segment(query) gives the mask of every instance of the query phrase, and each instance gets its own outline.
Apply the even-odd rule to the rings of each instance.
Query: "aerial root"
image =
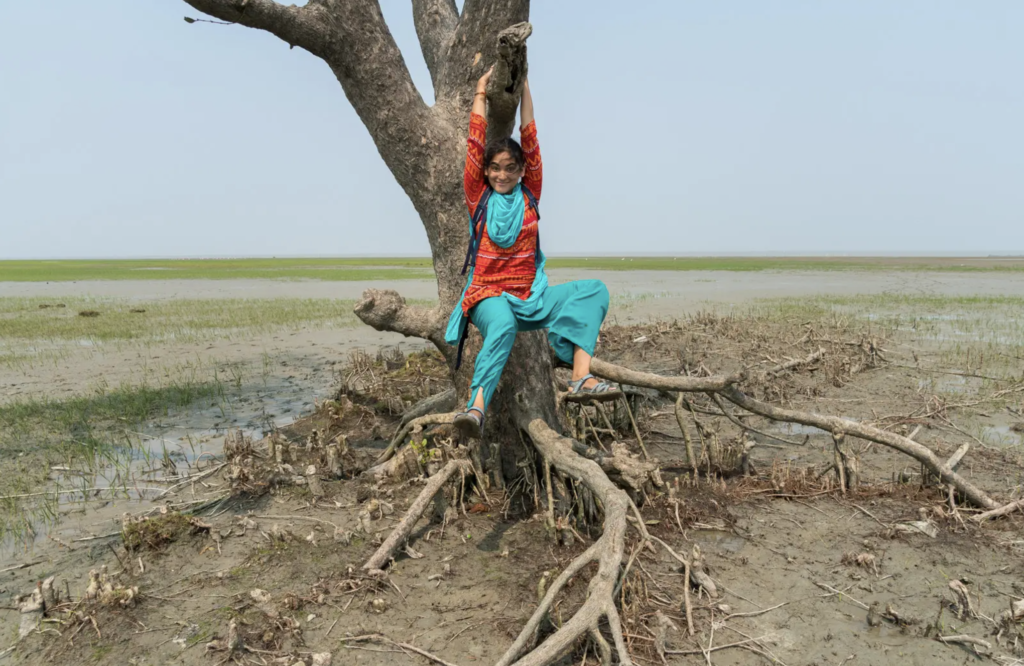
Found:
[[[716,394],[748,412],[780,422],[796,423],[814,427],[840,438],[847,435],[884,445],[914,458],[943,482],[954,488],[974,505],[987,510],[1004,509],[1011,511],[1010,505],[1002,507],[986,493],[969,482],[925,446],[909,438],[848,419],[776,407],[748,396],[734,386],[748,377],[746,372],[725,376],[695,377],[667,377],[628,369],[595,358],[592,365],[593,374],[616,381],[627,381],[630,385],[679,392],[703,392]],[[770,377],[819,360],[823,353],[819,350],[805,358],[785,363],[768,370],[764,374]]]
[[[559,435],[541,419],[537,418],[529,422],[526,429],[538,451],[556,470],[586,487],[599,501],[604,510],[604,529],[600,538],[571,562],[549,586],[539,605],[514,642],[498,662],[498,666],[544,666],[553,662],[571,648],[578,638],[589,635],[594,641],[604,663],[610,663],[612,650],[599,629],[602,619],[607,620],[612,642],[620,664],[629,666],[633,663],[627,648],[614,598],[624,555],[628,512],[632,503],[627,493],[613,483],[597,462],[585,458],[574,451],[573,441]],[[599,568],[588,584],[587,599],[579,609],[553,633],[531,650],[537,632],[552,606],[557,596],[567,583],[587,565],[596,562]]]

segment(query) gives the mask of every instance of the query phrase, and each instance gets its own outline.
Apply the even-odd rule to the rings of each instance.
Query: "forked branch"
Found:
[[[287,6],[271,0],[184,0],[190,5],[199,11],[224,21],[267,31],[283,40],[292,46],[297,46],[323,58],[330,40],[331,30],[321,6],[313,3],[300,7],[293,5]]]

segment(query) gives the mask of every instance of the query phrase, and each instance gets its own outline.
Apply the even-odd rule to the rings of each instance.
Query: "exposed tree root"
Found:
[[[535,419],[527,425],[527,431],[537,449],[555,468],[588,488],[601,503],[604,510],[604,531],[599,539],[565,568],[549,587],[540,604],[515,641],[498,662],[498,666],[542,666],[551,663],[571,647],[578,638],[587,634],[600,636],[599,624],[603,617],[607,619],[620,664],[631,665],[632,661],[627,649],[614,599],[614,591],[618,581],[624,552],[627,517],[631,503],[627,494],[609,480],[607,475],[595,461],[584,458],[573,451],[573,441],[557,434],[541,419]],[[587,599],[577,612],[538,646],[516,661],[523,651],[529,649],[540,626],[557,595],[570,578],[591,562],[597,562],[599,568],[589,583]]]
[[[751,412],[779,421],[792,422],[817,427],[825,431],[837,434],[843,433],[888,446],[914,458],[923,464],[944,482],[950,484],[977,506],[987,509],[995,509],[1000,505],[984,492],[976,487],[950,468],[946,462],[938,458],[931,450],[919,443],[897,434],[864,425],[848,419],[774,407],[749,397],[734,387],[719,392],[726,398],[735,404]]]
[[[978,507],[995,510],[1000,504],[958,474],[926,447],[906,437],[847,419],[776,407],[747,396],[733,385],[743,380],[744,373],[727,376],[693,377],[668,377],[632,370],[594,359],[591,369],[595,374],[614,381],[627,382],[633,385],[671,391],[716,393],[745,410],[777,421],[797,423],[814,427],[837,435],[843,433],[890,447],[916,459],[944,482],[951,485]],[[776,374],[782,369],[788,370],[797,367],[799,363],[789,362],[767,371],[768,376]],[[820,350],[803,359],[804,364],[820,359]]]
[[[454,388],[450,388],[442,392],[428,397],[415,404],[403,413],[399,426],[401,428],[405,427],[410,421],[423,416],[439,413],[450,412],[455,409],[457,402],[456,392]]]
[[[1017,510],[1024,508],[1024,499],[1021,499],[983,513],[971,517],[972,522],[980,523],[990,519],[1007,515]]]
[[[462,459],[449,461],[440,471],[430,478],[428,482],[406,514],[385,541],[363,566],[362,569],[371,571],[382,569],[392,555],[396,548],[405,541],[435,495],[440,491],[451,476],[458,472],[471,473],[473,469],[469,460]]]

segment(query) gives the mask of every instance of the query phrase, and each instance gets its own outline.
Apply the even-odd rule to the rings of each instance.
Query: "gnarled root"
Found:
[[[691,377],[667,377],[628,369],[594,358],[591,368],[594,374],[611,380],[667,391],[716,393],[745,410],[773,420],[808,425],[836,435],[845,434],[881,444],[915,458],[940,479],[955,488],[976,506],[986,509],[996,509],[1000,505],[985,493],[958,474],[928,448],[909,438],[843,418],[780,408],[749,397],[734,385],[744,380],[744,373],[729,376]],[[791,362],[769,370],[768,375],[776,374],[779,369],[788,370],[821,358],[820,350],[803,359],[799,363]]]
[[[905,437],[847,419],[779,408],[772,406],[749,397],[734,387],[730,387],[721,391],[721,395],[735,404],[751,412],[779,421],[792,422],[817,427],[827,432],[842,433],[882,444],[915,458],[929,469],[944,482],[951,485],[977,506],[987,509],[993,509],[999,506],[992,498],[951,469],[946,462],[938,458],[931,450],[919,443]]]
[[[540,604],[515,641],[498,662],[498,666],[542,666],[550,663],[567,650],[578,638],[587,634],[600,635],[599,624],[602,618],[607,618],[620,664],[632,664],[623,636],[617,609],[614,602],[614,590],[619,577],[623,557],[630,499],[624,491],[611,482],[598,463],[576,454],[573,449],[573,441],[558,435],[541,419],[533,419],[526,429],[538,451],[557,469],[588,488],[604,507],[604,532],[598,540],[564,569],[549,587]],[[529,648],[537,631],[563,586],[584,567],[596,561],[599,569],[589,583],[587,599],[582,607],[556,631],[519,661],[515,661],[523,651]]]
[[[597,451],[574,440],[569,440],[572,444],[572,448],[574,452],[597,463],[606,474],[620,486],[627,488],[639,496],[643,494],[651,486],[660,489],[664,487],[657,461],[652,462],[641,460],[639,455],[631,454],[625,443],[619,442],[613,442],[611,446],[612,450],[610,454]]]
[[[362,569],[371,571],[382,569],[391,557],[394,551],[405,541],[433,498],[443,487],[450,477],[460,471],[464,474],[473,470],[470,461],[463,459],[449,461],[438,473],[431,477],[400,523],[395,528],[385,541],[363,566]]]

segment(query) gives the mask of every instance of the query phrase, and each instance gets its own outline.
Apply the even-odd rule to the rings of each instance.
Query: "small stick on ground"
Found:
[[[865,610],[870,610],[869,606],[855,599],[843,591],[838,590],[831,586],[820,582],[814,582],[815,585],[831,593],[829,596],[837,595],[844,598]]]
[[[979,655],[988,655],[992,648],[991,644],[987,641],[967,635],[954,635],[952,636],[937,636],[936,639],[945,644],[956,644],[970,646],[975,653]],[[978,649],[981,648],[986,651],[984,652]]]
[[[342,639],[342,643],[350,642],[378,641],[392,645],[408,651],[414,652],[430,660],[443,666],[456,666],[456,665],[413,645],[406,643],[395,641],[381,634],[368,634],[354,637],[347,637]]]
[[[1010,503],[1003,506],[971,517],[970,520],[977,523],[980,523],[993,518],[1004,516],[1024,507],[1024,498]]]

